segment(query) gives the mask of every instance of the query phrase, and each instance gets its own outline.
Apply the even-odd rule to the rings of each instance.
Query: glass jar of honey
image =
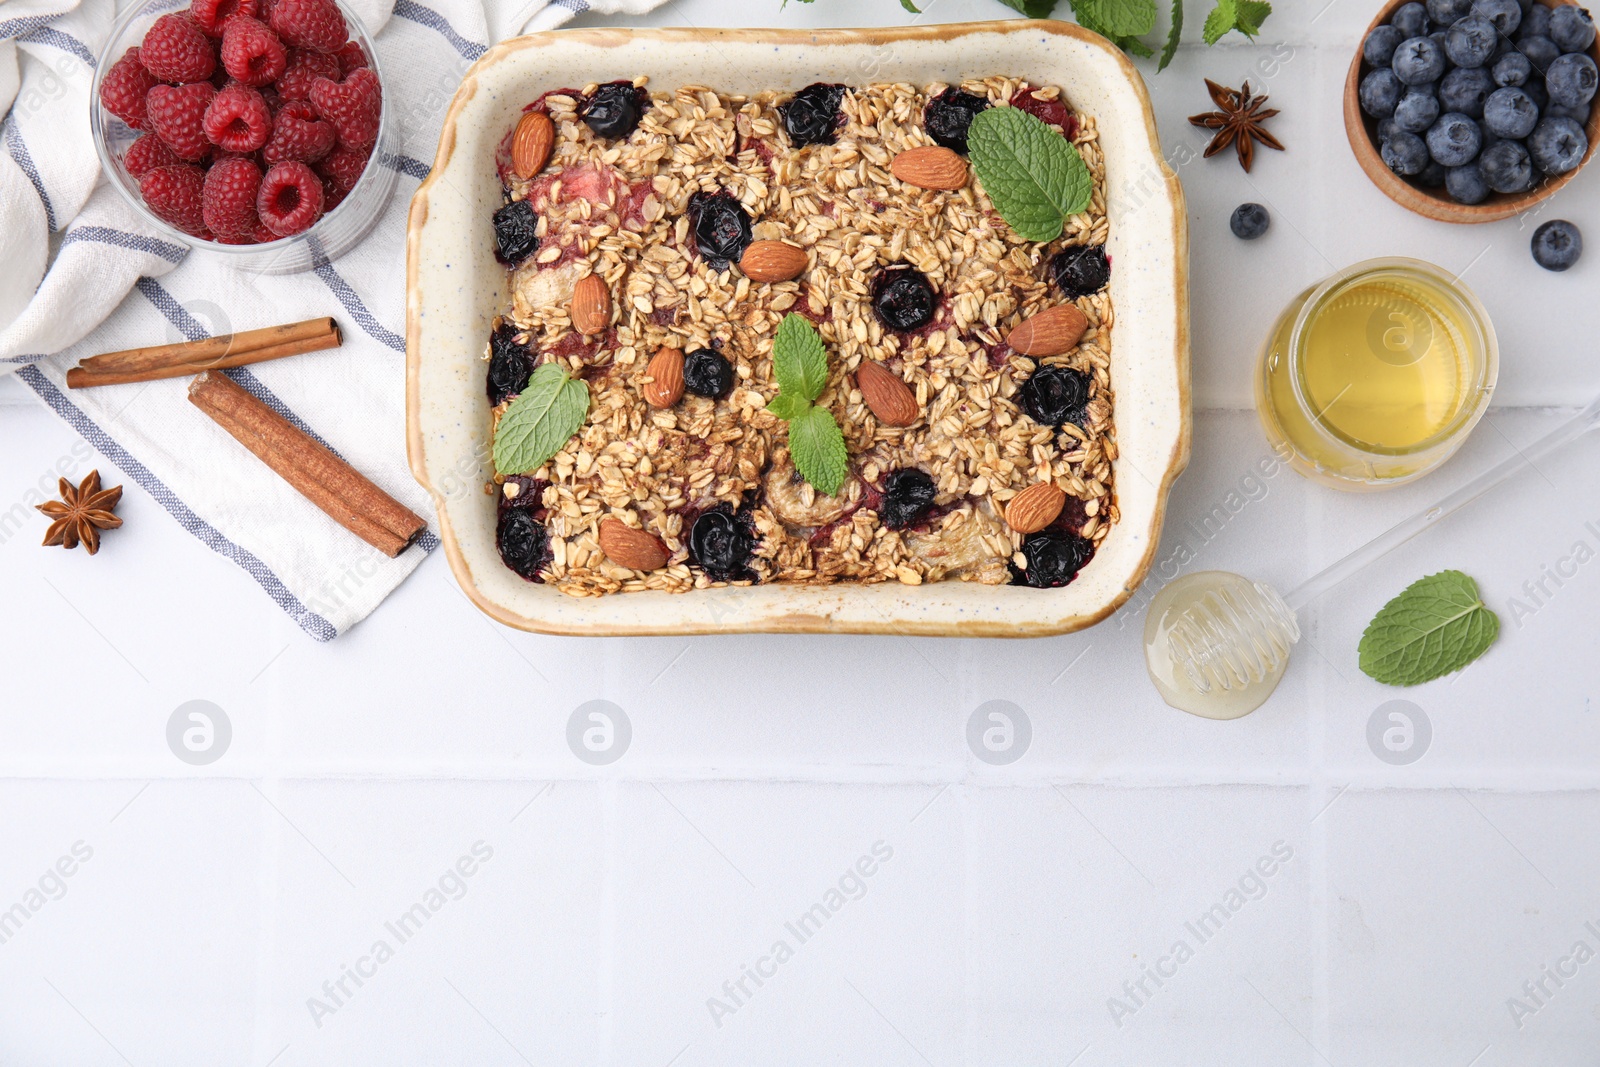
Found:
[[[1473,293],[1443,269],[1415,259],[1385,257],[1356,264],[1297,295],[1276,321],[1263,349],[1256,381],[1257,409],[1271,445],[1301,474],[1335,488],[1358,491],[1385,488],[1411,481],[1438,467],[1458,449],[1487,407],[1497,379],[1499,349],[1489,316]]]

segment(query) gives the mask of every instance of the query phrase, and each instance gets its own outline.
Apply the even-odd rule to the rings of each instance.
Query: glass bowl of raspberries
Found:
[[[337,0],[145,0],[124,11],[99,59],[91,104],[91,124],[102,168],[147,223],[185,246],[204,249],[242,269],[275,275],[312,269],[348,251],[370,231],[394,190],[397,172],[380,161],[393,157],[391,123],[375,49],[357,17]]]

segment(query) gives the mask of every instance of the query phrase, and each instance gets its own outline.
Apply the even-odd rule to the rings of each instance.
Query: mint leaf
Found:
[[[789,448],[795,468],[820,492],[829,496],[835,495],[844,482],[848,467],[848,454],[841,430],[827,408],[809,406],[804,412],[789,420]]]
[[[900,0],[901,6],[910,13],[917,14],[921,14],[921,10],[915,6],[912,0]]]
[[[993,107],[979,113],[971,122],[968,136],[969,154],[980,182],[1004,220],[1024,239],[1039,242],[1051,241],[1061,233],[1067,218],[1089,207],[1094,182],[1074,145],[1037,118],[1014,107]]]
[[[548,461],[583,426],[590,404],[590,395],[586,383],[571,378],[559,364],[546,362],[536,368],[526,388],[510,405],[499,422],[493,440],[493,457],[496,471],[503,475],[523,474],[536,470]]]
[[[1135,37],[1117,37],[1112,39],[1114,44],[1121,49],[1134,55],[1147,58],[1153,56],[1154,52],[1142,41]]]
[[[1174,57],[1180,43],[1183,24],[1183,0],[1173,0],[1169,33],[1158,64],[1158,72],[1165,69]]]
[[[1149,32],[1154,27],[1156,15],[1155,0],[1072,0],[1072,9],[1081,23],[1107,37],[1116,38],[1135,37]]]
[[[1384,684],[1404,686],[1421,684],[1465,667],[1479,657],[1497,639],[1500,620],[1484,603],[1474,580],[1460,571],[1448,570],[1418,580],[1386,604],[1367,627],[1359,644],[1359,666],[1364,673]]]
[[[815,401],[825,387],[827,379],[827,359],[822,340],[813,326],[804,316],[791,312],[781,322],[774,338],[773,349],[774,372],[782,393],[791,394],[809,403]]]
[[[1056,0],[1002,0],[1002,2],[1030,18],[1041,19],[1049,16],[1056,6]]]
[[[1262,23],[1271,12],[1271,5],[1261,0],[1218,0],[1217,5],[1207,18],[1203,28],[1203,37],[1207,45],[1215,45],[1222,36],[1236,29],[1251,39],[1260,31]]]
[[[787,392],[782,391],[766,405],[766,410],[776,417],[781,419],[790,420],[801,414],[811,406],[811,402],[797,395]]]
[[[1271,4],[1262,0],[1237,0],[1238,14],[1235,25],[1240,32],[1251,38],[1260,32],[1261,25],[1272,12]]]

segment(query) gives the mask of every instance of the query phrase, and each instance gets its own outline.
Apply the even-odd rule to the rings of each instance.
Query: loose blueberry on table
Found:
[[[511,295],[485,341],[485,386],[495,433],[497,545],[512,572],[574,596],[643,591],[681,592],[723,584],[964,581],[1055,588],[1071,583],[1116,522],[1109,332],[1095,327],[1111,315],[1105,218],[1091,204],[1050,241],[1020,240],[981,187],[982,139],[969,137],[979,115],[1008,108],[1034,116],[1064,146],[1096,137],[1094,119],[1074,112],[1057,90],[999,76],[925,87],[822,84],[734,97],[697,87],[659,93],[642,78],[546,92],[532,99],[505,140],[498,166],[505,196],[484,233],[506,268]],[[942,152],[933,176],[878,164],[916,150]],[[1095,185],[1106,180],[1097,153],[1088,174]],[[1028,499],[1048,502],[1050,514],[1030,513]]]

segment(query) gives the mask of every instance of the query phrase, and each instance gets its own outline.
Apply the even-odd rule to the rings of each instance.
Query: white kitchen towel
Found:
[[[333,315],[345,330],[342,348],[231,371],[235,379],[420,514],[433,514],[427,497],[408,472],[404,440],[404,235],[408,199],[429,171],[445,109],[466,70],[497,37],[558,26],[580,11],[641,13],[660,0],[351,0],[378,48],[386,96],[398,117],[398,187],[382,219],[362,245],[333,263],[302,275],[266,277],[240,272],[151,233],[100,173],[89,130],[88,108],[95,63],[117,13],[117,0],[2,0],[0,9],[0,278],[0,374],[12,372],[204,544],[240,565],[312,637],[329,641],[371,612],[439,543],[432,531],[392,561],[331,521],[187,402],[185,379],[68,392],[64,370],[87,354]]]

